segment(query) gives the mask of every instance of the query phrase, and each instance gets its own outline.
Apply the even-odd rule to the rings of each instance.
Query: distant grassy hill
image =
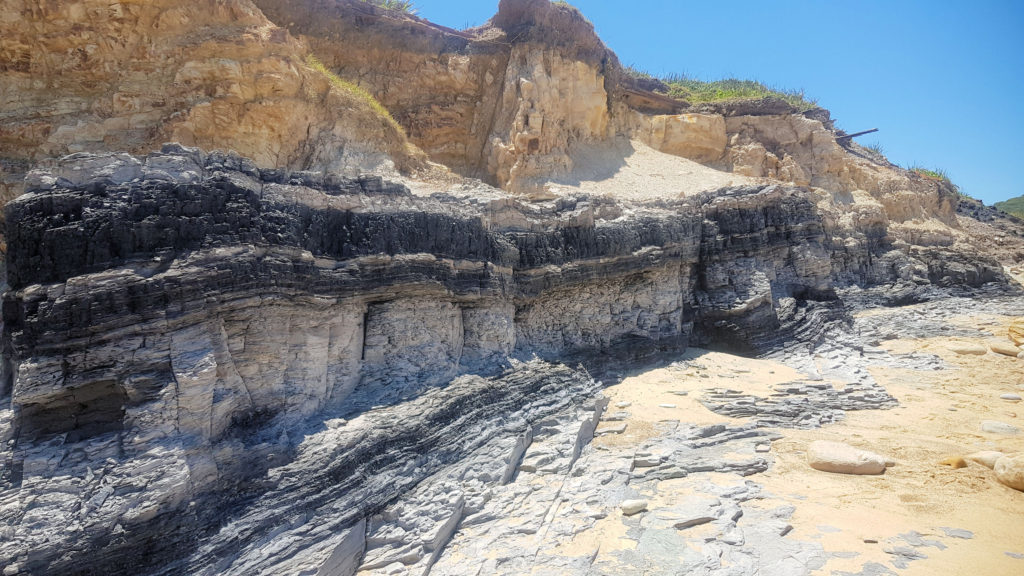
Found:
[[[1002,202],[998,202],[994,204],[995,207],[1003,211],[1018,217],[1024,219],[1024,196],[1019,196]]]

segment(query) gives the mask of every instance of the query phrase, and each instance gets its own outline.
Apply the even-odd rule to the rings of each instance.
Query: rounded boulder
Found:
[[[1005,455],[996,460],[994,467],[995,474],[998,480],[1005,485],[1020,491],[1024,491],[1024,453]]]
[[[808,464],[814,469],[827,472],[858,475],[875,475],[885,473],[887,459],[883,456],[838,442],[826,441],[814,441],[809,447],[807,453]]]

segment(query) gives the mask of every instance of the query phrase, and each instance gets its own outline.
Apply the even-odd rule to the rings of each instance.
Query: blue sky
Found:
[[[593,22],[599,35],[623,62],[657,75],[680,72],[705,80],[727,77],[750,78],[779,87],[801,89],[831,111],[839,127],[851,132],[878,127],[881,132],[857,139],[861,144],[878,143],[893,163],[943,169],[964,191],[988,204],[1024,193],[1024,76],[1024,1],[803,0],[691,2],[660,0],[611,1],[577,0],[573,3]],[[482,24],[496,12],[497,0],[419,0],[415,2],[421,17],[455,28]]]

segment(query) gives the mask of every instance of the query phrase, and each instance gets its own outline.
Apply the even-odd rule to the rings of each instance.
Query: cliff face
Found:
[[[434,160],[464,175],[481,178],[510,191],[534,192],[541,177],[570,171],[572,146],[582,143],[606,141],[613,135],[609,80],[605,71],[616,63],[615,56],[600,42],[589,23],[574,9],[550,4],[547,0],[501,1],[497,15],[484,28],[459,32],[357,1],[305,0],[297,3],[262,0],[256,3],[273,21],[288,22],[289,30],[304,41],[329,68],[371,90],[407,130],[410,138]]]
[[[816,189],[823,212],[854,242],[862,244],[880,243],[937,249],[971,241],[956,218],[957,195],[951,186],[904,171],[850,142],[840,143],[826,110],[799,111],[782,101],[772,100],[694,106],[645,90],[650,87],[628,76],[582,15],[573,8],[538,0],[505,0],[492,20],[482,27],[459,32],[352,0],[305,0],[299,3],[258,0],[257,4],[273,21],[284,22],[330,69],[370,90],[408,131],[409,137],[433,159],[458,173],[485,180],[508,191],[546,199],[569,193],[582,176],[577,169],[589,162],[582,156],[600,149],[602,172],[611,174],[624,163],[615,142],[637,140],[660,151],[699,162],[715,170]],[[678,195],[667,189],[663,196],[672,198]]]
[[[797,111],[775,100],[699,107],[666,98],[629,78],[578,11],[541,0],[504,0],[488,25],[460,32],[354,0],[196,2],[0,4],[0,158],[7,194],[26,192],[5,206],[6,270],[0,384],[0,556],[14,574],[336,574],[393,569],[396,561],[419,573],[461,573],[444,547],[469,516],[462,545],[476,550],[494,509],[515,509],[517,473],[548,469],[570,484],[604,407],[594,378],[701,343],[757,354],[819,344],[828,330],[847,321],[847,300],[911,303],[942,287],[957,290],[1008,282],[984,237],[993,225],[1006,232],[998,256],[1020,254],[1020,227],[961,201],[950,184],[913,176],[852,145],[839,145],[826,111]],[[621,166],[623,140],[699,162],[698,168],[749,177],[748,184],[684,195],[667,185],[640,202],[574,188],[582,153],[597,150],[611,173]],[[761,431],[713,427],[689,432],[676,450],[691,469],[704,466],[688,451],[754,437]],[[836,406],[890,405],[892,397],[866,385],[845,391],[795,386]],[[420,166],[418,148],[456,173],[490,181],[497,189],[434,169],[400,184],[391,169]],[[768,465],[760,457],[733,463],[723,449],[711,456],[724,469],[753,473]],[[401,130],[344,80],[364,86],[391,111]],[[313,69],[310,52],[343,80]],[[559,491],[543,489],[537,501],[556,502]]]
[[[997,264],[946,254],[924,261],[879,244],[876,251],[852,254],[827,224],[808,191],[776,186],[738,188],[663,205],[632,205],[585,197],[534,205],[505,200],[481,202],[457,195],[412,196],[404,187],[373,178],[347,179],[322,173],[261,170],[247,159],[172,146],[148,157],[76,155],[29,177],[30,190],[7,207],[10,289],[4,302],[6,433],[12,442],[4,457],[4,522],[15,528],[2,550],[27,573],[150,570],[133,559],[137,550],[172,573],[220,573],[239,549],[259,545],[287,511],[342,505],[322,492],[363,464],[366,481],[352,486],[363,501],[331,524],[346,527],[469,448],[455,440],[431,440],[443,456],[396,486],[379,475],[397,465],[396,447],[420,437],[413,428],[363,435],[364,418],[387,418],[387,409],[417,412],[409,402],[450,403],[433,427],[480,425],[516,411],[527,421],[541,419],[592,389],[589,379],[563,371],[564,390],[550,399],[550,367],[524,365],[493,379],[511,359],[617,356],[628,360],[702,341],[760,352],[808,339],[844,315],[834,289],[845,278],[894,281],[906,269],[935,272],[915,281],[975,284],[1001,278]],[[334,424],[351,437],[318,480],[297,493],[278,486],[291,508],[258,509],[242,524],[222,525],[224,515],[273,487],[258,480],[267,468],[295,459],[293,434],[341,415],[356,425]],[[509,391],[477,419],[457,410],[453,395],[478,396],[483,389]],[[189,533],[218,531],[227,542],[197,549]],[[465,374],[479,375],[455,387],[433,390]],[[366,454],[382,454],[382,464],[365,464]],[[20,500],[18,494],[47,495],[42,499]],[[418,439],[407,450],[427,450]],[[969,273],[951,277],[953,266]]]
[[[362,99],[332,85],[326,77],[306,64],[307,49],[247,0],[179,2],[122,2],[88,1],[45,3],[4,0],[0,5],[0,172],[3,181],[0,199],[5,201],[20,193],[24,173],[36,162],[80,151],[151,152],[164,142],[175,141],[208,149],[233,150],[255,160],[260,166],[344,170],[368,170],[382,165],[406,167],[412,162],[403,134]]]
[[[234,150],[264,168],[321,169],[351,174],[395,166],[403,169],[419,166],[419,156],[398,127],[433,160],[464,176],[480,178],[510,192],[550,199],[580,177],[581,154],[596,148],[607,152],[603,163],[612,173],[623,161],[615,156],[615,142],[631,139],[725,172],[818,188],[838,218],[851,218],[862,234],[883,225],[891,241],[930,246],[954,244],[964,238],[955,215],[957,200],[951,188],[892,166],[853,144],[839,145],[826,110],[801,112],[778,100],[695,106],[646,90],[651,87],[629,77],[578,10],[540,0],[505,0],[492,20],[479,28],[459,32],[357,0],[248,1],[187,3],[71,3],[39,8],[12,1],[0,5],[3,122],[0,126],[0,202],[21,192],[23,176],[34,163],[81,151],[151,152],[166,140],[211,149]],[[370,91],[399,122],[393,125],[361,95],[333,82],[305,62],[311,52],[343,79]]]

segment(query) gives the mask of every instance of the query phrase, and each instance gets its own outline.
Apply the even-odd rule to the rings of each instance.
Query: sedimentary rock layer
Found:
[[[593,384],[588,376],[563,368],[514,362],[536,356],[599,368],[602,356],[627,362],[658,351],[680,350],[693,341],[722,344],[757,352],[816,337],[824,326],[843,317],[836,281],[893,282],[908,270],[927,270],[929,275],[902,278],[908,286],[1002,278],[995,265],[945,253],[941,265],[885,243],[856,244],[821,215],[811,191],[774,185],[731,189],[673,202],[629,206],[606,198],[577,197],[536,204],[457,193],[420,196],[378,178],[343,178],[320,173],[261,170],[244,158],[171,146],[147,157],[75,154],[51,171],[31,174],[27,193],[7,206],[9,292],[5,295],[2,394],[11,407],[0,412],[5,447],[0,512],[10,531],[1,550],[23,573],[199,573],[250,569],[242,552],[298,530],[279,544],[291,554],[329,564],[333,551],[359,547],[339,534],[471,447],[579,403]],[[325,426],[338,428],[340,436],[315,449],[301,439]],[[276,499],[291,503],[285,508],[259,504]]]

